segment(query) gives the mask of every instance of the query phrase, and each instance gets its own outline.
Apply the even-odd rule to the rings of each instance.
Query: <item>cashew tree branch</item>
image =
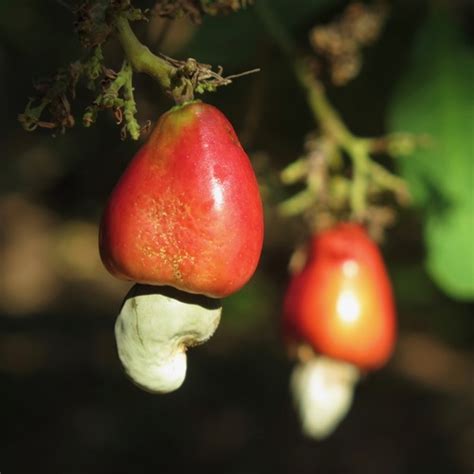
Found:
[[[116,32],[125,54],[127,58],[135,71],[145,73],[155,79],[166,90],[170,89],[171,85],[171,80],[177,70],[165,60],[152,53],[149,48],[140,42],[131,27],[128,19],[123,15],[119,15],[115,22]]]
[[[266,30],[287,58],[293,70],[298,83],[305,93],[310,110],[322,133],[335,142],[339,148],[347,154],[352,161],[353,175],[349,197],[352,212],[355,219],[364,219],[367,207],[368,186],[371,180],[397,194],[406,194],[405,183],[401,179],[394,176],[387,170],[373,161],[370,154],[379,151],[389,151],[397,149],[398,136],[391,136],[386,139],[357,137],[350,131],[337,111],[328,100],[323,83],[316,76],[310,66],[310,62],[300,54],[293,39],[283,24],[265,0],[259,0],[256,6],[257,13]],[[410,148],[406,144],[407,140],[413,148],[419,141],[417,137],[404,135],[399,138],[404,140],[404,149]]]

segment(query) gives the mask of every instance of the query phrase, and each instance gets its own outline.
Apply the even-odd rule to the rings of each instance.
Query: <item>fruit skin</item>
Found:
[[[241,288],[254,273],[260,256],[263,240],[263,210],[257,182],[249,160],[228,120],[216,107],[199,102],[192,102],[172,109],[161,117],[149,139],[132,160],[112,192],[101,222],[99,237],[100,254],[105,267],[116,277],[145,284],[171,286],[190,293],[197,293],[217,298],[225,297]]]
[[[370,370],[382,366],[390,356],[394,345],[396,329],[395,309],[390,282],[378,248],[361,226],[351,223],[342,223],[313,237],[307,261],[302,271],[294,276],[291,280],[285,296],[284,307],[284,326],[285,334],[288,338],[306,342],[312,346],[314,350],[327,356],[354,364],[362,369]]]

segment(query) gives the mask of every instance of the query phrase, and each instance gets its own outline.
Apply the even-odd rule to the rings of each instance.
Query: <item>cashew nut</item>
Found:
[[[115,326],[115,333],[119,357],[127,374],[135,384],[148,391],[155,393],[166,393],[178,389],[183,383],[186,373],[186,349],[204,342],[212,336],[218,326],[222,309],[220,301],[200,295],[186,293],[170,287],[161,287],[136,284],[126,296]]]
[[[324,439],[334,431],[350,409],[352,403],[354,387],[359,378],[359,372],[356,367],[345,362],[338,361],[322,356],[318,356],[297,365],[293,370],[291,378],[291,388],[295,405],[298,411],[305,434],[316,439]]]

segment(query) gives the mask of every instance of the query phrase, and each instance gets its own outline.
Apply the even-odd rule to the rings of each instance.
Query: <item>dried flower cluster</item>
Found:
[[[326,59],[329,64],[331,80],[336,85],[342,86],[357,76],[362,65],[362,56],[361,49],[375,42],[379,36],[387,18],[388,8],[385,3],[380,3],[370,6],[357,2],[349,5],[345,10],[340,18],[330,24],[313,28],[310,34],[310,41],[315,51]]]
[[[158,0],[153,9],[153,13],[168,18],[174,18],[186,15],[195,23],[200,23],[204,14],[212,15],[225,14],[235,12],[252,4],[254,0]]]

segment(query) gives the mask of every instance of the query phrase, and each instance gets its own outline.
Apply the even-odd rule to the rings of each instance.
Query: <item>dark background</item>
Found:
[[[135,27],[145,42],[177,57],[193,56],[201,61],[224,65],[228,74],[259,66],[261,74],[243,78],[205,98],[227,114],[249,153],[261,183],[266,209],[266,240],[259,270],[247,287],[224,302],[223,322],[211,341],[189,353],[187,379],[179,392],[157,397],[139,390],[124,377],[116,353],[113,329],[115,316],[129,285],[112,279],[102,267],[96,249],[97,222],[110,190],[137,148],[136,142],[122,142],[111,117],[104,112],[91,130],[79,126],[55,138],[45,131],[26,134],[15,119],[32,93],[31,80],[49,73],[80,55],[78,43],[71,30],[72,15],[59,1],[0,0],[0,296],[0,473],[110,474],[148,472],[171,473],[196,472],[240,474],[265,473],[463,473],[472,471],[474,446],[472,304],[452,299],[434,284],[423,267],[425,252],[420,211],[404,210],[382,246],[397,299],[400,332],[396,352],[388,366],[359,383],[351,412],[331,437],[319,443],[303,437],[287,386],[292,365],[278,335],[281,299],[287,280],[287,263],[295,244],[303,241],[307,233],[299,219],[282,220],[274,206],[290,193],[278,183],[278,171],[301,154],[304,137],[314,127],[307,106],[283,58],[248,10],[230,17],[206,20],[199,32],[186,20],[177,20],[159,46],[162,19]],[[396,2],[380,41],[365,51],[363,71],[348,87],[328,89],[331,99],[355,133],[370,136],[385,132],[386,116],[397,82],[405,70],[416,33],[425,20],[431,5],[420,2]],[[305,12],[288,0],[286,18],[295,38],[304,47],[309,28],[341,11],[346,2],[314,1]],[[135,81],[140,121],[154,120],[171,105],[150,78],[137,76]],[[467,33],[472,12],[467,3],[453,2],[457,26]],[[106,51],[111,65],[120,64],[120,50],[112,41]],[[74,106],[78,112],[87,101],[86,94]]]

